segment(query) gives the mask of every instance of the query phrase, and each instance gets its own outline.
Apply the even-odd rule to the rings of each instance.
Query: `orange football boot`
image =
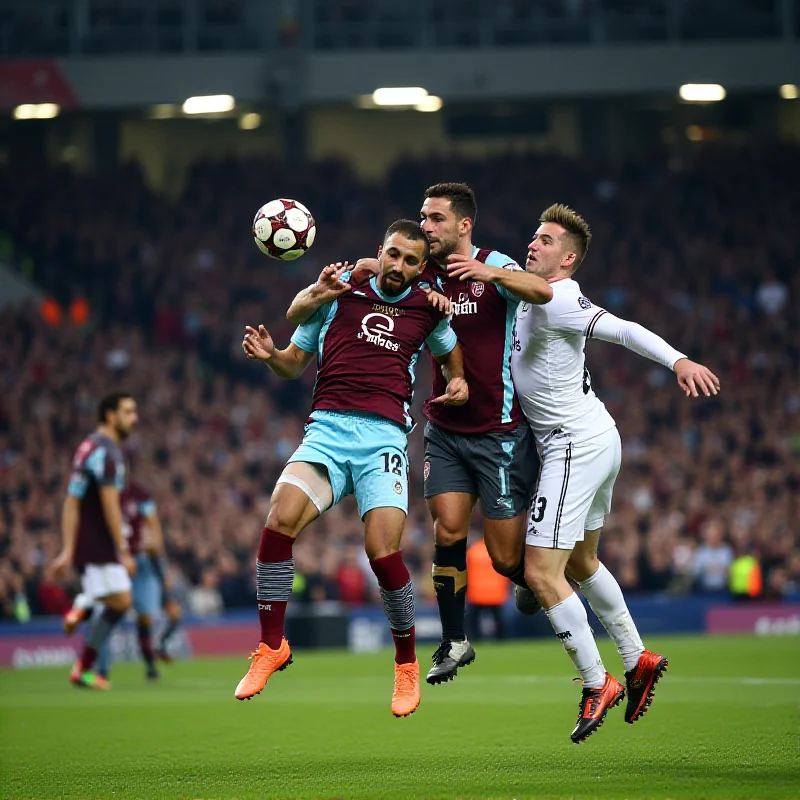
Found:
[[[75,686],[81,688],[88,688],[96,690],[109,690],[111,687],[111,683],[100,675],[90,670],[84,670],[79,659],[74,664],[69,676],[70,682]]]
[[[395,683],[391,706],[392,712],[395,717],[404,717],[413,713],[420,704],[421,697],[419,677],[420,668],[417,659],[413,663],[395,664]]]
[[[235,691],[235,697],[239,700],[249,699],[261,692],[274,672],[283,670],[292,663],[292,654],[285,636],[281,641],[280,647],[276,650],[269,648],[263,641],[250,655],[250,666],[246,674],[239,683]]]
[[[621,703],[625,696],[625,687],[606,671],[605,681],[602,687],[596,688],[584,687],[579,705],[580,713],[576,725],[571,734],[571,738],[574,743],[579,743],[583,741],[602,725],[609,709]]]
[[[625,716],[625,721],[631,724],[639,719],[647,710],[651,704],[656,684],[667,669],[669,663],[667,658],[648,650],[644,650],[640,656],[636,666],[633,670],[625,673],[628,701]]]

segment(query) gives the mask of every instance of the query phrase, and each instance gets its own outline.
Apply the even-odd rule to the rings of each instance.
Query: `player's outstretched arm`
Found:
[[[586,333],[587,337],[620,344],[644,357],[662,364],[675,372],[679,384],[687,396],[696,397],[701,393],[707,396],[716,395],[720,390],[720,382],[716,375],[703,365],[693,362],[666,342],[663,338],[637,323],[622,319],[600,309],[589,324]]]
[[[440,403],[446,405],[459,406],[465,404],[469,398],[469,390],[464,374],[463,357],[460,345],[456,343],[454,348],[444,356],[434,356],[442,368],[442,373],[447,383],[446,390],[444,394],[432,399],[431,403]]]
[[[487,265],[479,261],[460,254],[451,254],[448,258],[447,270],[449,275],[464,280],[472,280],[495,284],[505,289],[521,300],[535,304],[543,304],[549,302],[553,296],[553,290],[549,283],[541,277],[517,268],[501,268]]]
[[[345,261],[326,266],[322,271],[317,282],[298,293],[287,310],[286,319],[293,324],[301,324],[305,322],[323,305],[331,302],[344,293],[350,290],[350,284],[340,278],[343,274],[351,270],[349,263]]]
[[[291,379],[299,377],[309,364],[314,354],[301,349],[291,342],[285,350],[276,349],[269,333],[263,325],[259,325],[258,330],[249,326],[245,327],[245,334],[242,344],[243,350],[249,359],[262,361],[269,367],[272,372],[282,378]]]
[[[52,570],[55,576],[60,576],[67,572],[72,566],[77,535],[77,531],[79,519],[79,499],[72,495],[67,495],[62,508],[61,522],[62,538],[62,550],[52,564]]]

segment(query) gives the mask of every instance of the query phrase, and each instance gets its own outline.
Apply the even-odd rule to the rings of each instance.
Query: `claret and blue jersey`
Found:
[[[292,337],[292,342],[305,352],[317,352],[318,372],[312,400],[312,414],[319,410],[364,412],[387,418],[408,432],[413,426],[410,410],[413,391],[414,371],[421,347],[425,343],[435,356],[443,356],[453,350],[457,340],[447,318],[428,304],[427,295],[416,281],[398,296],[386,295],[378,286],[377,278],[372,277],[353,284],[351,289],[336,300],[322,307],[305,323],[299,326]]]
[[[520,300],[513,293],[495,284],[449,277],[444,269],[435,266],[424,273],[451,300],[453,312],[451,325],[462,346],[465,376],[470,392],[469,403],[459,407],[425,403],[422,411],[430,421],[448,431],[470,435],[511,430],[517,427],[522,417],[514,390],[510,366],[516,310]],[[499,269],[521,270],[513,259],[497,251],[473,248],[472,258]],[[432,359],[433,386],[432,397],[442,395],[446,382],[438,364]]]

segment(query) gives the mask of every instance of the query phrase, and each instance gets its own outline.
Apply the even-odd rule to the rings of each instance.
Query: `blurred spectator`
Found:
[[[224,607],[222,597],[219,591],[219,575],[214,569],[206,569],[201,573],[200,584],[189,592],[189,605],[191,613],[198,617],[219,616],[222,612]]]
[[[702,543],[695,551],[693,562],[693,570],[695,575],[697,588],[704,592],[724,592],[727,588],[730,568],[734,558],[732,547],[724,541],[724,530],[720,520],[712,519],[705,523],[702,532]]]

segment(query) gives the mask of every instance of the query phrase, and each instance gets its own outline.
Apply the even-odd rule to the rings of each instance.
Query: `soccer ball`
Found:
[[[292,261],[304,254],[314,243],[316,232],[315,221],[308,209],[301,203],[292,199],[280,198],[271,201],[260,208],[254,218],[252,230],[255,242],[262,253],[277,260]]]

